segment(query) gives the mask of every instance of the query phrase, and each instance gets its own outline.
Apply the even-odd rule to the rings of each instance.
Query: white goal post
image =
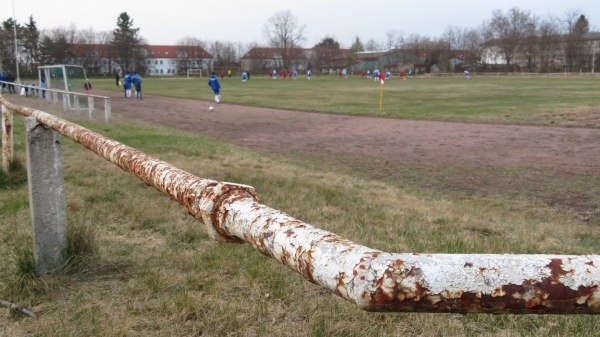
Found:
[[[204,72],[208,70],[205,69],[187,69],[187,78],[191,78],[196,77],[202,78],[204,76]]]

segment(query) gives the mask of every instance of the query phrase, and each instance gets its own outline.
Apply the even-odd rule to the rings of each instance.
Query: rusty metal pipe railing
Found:
[[[302,275],[309,281],[326,288],[365,310],[372,311],[406,311],[447,312],[600,314],[600,255],[540,255],[448,254],[401,254],[387,253],[362,246],[331,233],[314,227],[259,203],[252,187],[199,178],[177,168],[87,129],[40,111],[13,105],[0,97],[0,103],[23,115],[36,117],[38,121],[74,140],[181,203],[191,214],[203,222],[212,238],[229,242],[249,242],[260,252],[277,260]]]
[[[75,109],[78,113],[81,109],[79,106],[79,97],[83,96],[88,98],[88,108],[83,110],[89,110],[90,119],[93,119],[94,102],[94,98],[103,99],[104,103],[105,123],[110,124],[112,120],[110,97],[63,90],[20,83],[0,81],[0,85],[12,86],[18,88],[16,94],[20,95],[20,88],[24,88],[31,89],[32,93],[34,92],[39,98],[39,92],[48,93],[48,100],[52,100],[55,105],[58,99],[58,94],[62,95],[63,106],[64,110],[68,109],[70,96],[74,96],[74,105],[76,105]]]

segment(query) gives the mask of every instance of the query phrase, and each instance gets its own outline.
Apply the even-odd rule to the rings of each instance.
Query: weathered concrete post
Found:
[[[6,106],[2,105],[1,111],[2,117],[1,116],[2,122],[2,169],[8,173],[10,168],[10,165],[13,160],[13,134],[12,130],[13,126],[13,113]]]
[[[27,144],[27,165],[29,192],[30,208],[33,229],[34,249],[34,256],[38,274],[57,273],[67,260],[65,254],[67,245],[66,232],[66,205],[64,193],[64,183],[61,156],[61,145],[60,134],[45,126],[38,123],[35,117],[27,117],[25,121]]]
[[[106,97],[105,100],[105,122],[108,124],[112,123],[111,122],[112,117],[111,116],[111,102],[109,97]]]
[[[88,96],[87,98],[88,102],[89,120],[93,120],[94,101],[94,97],[92,96]]]
[[[75,114],[78,115],[79,115],[81,111],[80,104],[80,96],[75,94],[74,93],[73,98]]]
[[[64,93],[62,93],[63,109],[64,111],[68,111],[70,108],[69,100],[70,98],[68,94]]]

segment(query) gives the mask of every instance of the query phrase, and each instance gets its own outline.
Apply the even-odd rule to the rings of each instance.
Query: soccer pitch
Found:
[[[303,75],[295,79],[272,79],[263,75],[254,75],[244,84],[238,76],[221,80],[223,102],[228,103],[284,109],[408,119],[440,120],[552,125],[574,125],[579,121],[600,120],[599,104],[600,81],[596,78],[564,77],[524,77],[472,76],[469,81],[463,77],[418,77],[401,81],[396,77],[388,79],[382,87],[379,81],[353,76],[346,79],[335,76],[314,76],[309,81]],[[213,97],[205,78],[167,78],[149,77],[144,80],[144,93],[148,95],[162,95],[211,101]],[[97,88],[117,90],[113,80],[97,80]],[[382,92],[382,108],[380,111],[380,96]]]

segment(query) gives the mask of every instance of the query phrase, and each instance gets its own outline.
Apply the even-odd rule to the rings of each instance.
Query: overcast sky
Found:
[[[347,0],[343,1],[307,0],[289,2],[282,0],[215,0],[211,1],[195,0],[173,0],[169,1],[135,0],[0,0],[2,11],[0,22],[12,17],[13,2],[16,20],[23,25],[31,15],[41,30],[75,25],[78,30],[111,31],[116,28],[117,19],[122,12],[127,12],[133,22],[134,27],[140,28],[140,34],[151,45],[173,45],[185,37],[195,37],[204,41],[255,42],[266,46],[263,30],[269,18],[282,11],[290,10],[300,24],[306,26],[304,47],[311,47],[327,36],[333,37],[345,47],[349,47],[357,35],[364,44],[371,39],[381,42],[386,41],[386,33],[391,31],[400,32],[407,36],[411,34],[427,35],[434,38],[442,36],[447,27],[476,28],[484,21],[489,21],[493,10],[501,10],[505,12],[513,6],[541,18],[552,16],[564,18],[567,11],[577,10],[586,15],[593,30],[600,28],[600,0],[497,0],[440,0],[418,1],[386,0]]]

